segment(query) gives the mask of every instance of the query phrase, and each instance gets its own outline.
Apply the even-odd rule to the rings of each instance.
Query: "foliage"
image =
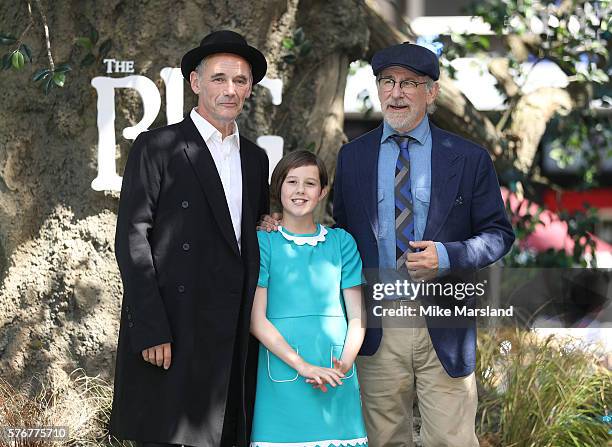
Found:
[[[567,268],[588,266],[587,258],[590,258],[590,267],[596,267],[595,242],[592,236],[598,219],[597,214],[597,209],[592,207],[585,203],[583,211],[569,212],[563,211],[558,214],[558,219],[567,223],[569,236],[573,243],[573,249],[571,253],[567,253],[565,249],[556,249],[550,248],[541,252],[531,249],[527,243],[528,238],[536,231],[538,225],[542,225],[541,215],[545,211],[541,206],[527,199],[520,201],[516,207],[510,207],[510,199],[506,199],[506,208],[511,218],[516,240],[510,251],[504,258],[504,265],[510,267],[556,267]]]
[[[0,35],[0,45],[7,45],[15,47],[3,55],[0,64],[3,70],[13,69],[17,71],[24,69],[26,62],[33,63],[32,51],[28,44],[24,43],[12,36],[8,35]],[[45,94],[49,92],[52,87],[63,87],[66,80],[66,74],[71,71],[71,67],[68,63],[64,63],[57,66],[44,67],[36,70],[31,79],[35,82],[40,82]]]
[[[578,169],[582,176],[583,186],[597,186],[600,180],[597,174],[603,160],[612,159],[612,116],[595,116],[593,112],[588,110],[576,110],[565,116],[556,115],[549,124],[544,140],[545,144],[550,144],[550,155],[561,168],[574,167]]]
[[[304,30],[300,27],[293,31],[292,37],[285,37],[282,41],[282,45],[285,51],[284,55],[282,56],[282,60],[289,65],[295,64],[298,58],[305,57],[312,51],[312,44],[305,36]]]
[[[534,332],[517,331],[511,332],[480,331],[479,337],[476,376],[480,385],[478,430],[490,445],[509,447],[557,447],[606,445],[609,440],[608,427],[601,419],[611,414],[609,406],[612,401],[612,373],[598,364],[598,357],[575,340],[556,337],[539,338]]]
[[[105,40],[96,48],[96,46],[99,40],[99,33],[93,26],[88,37],[77,37],[75,40],[76,45],[84,49],[85,53],[84,57],[80,60],[80,67],[87,67],[97,62],[100,63],[108,54],[112,47],[112,40],[109,38]]]
[[[609,1],[568,0],[551,2],[541,2],[533,0],[484,0],[472,4],[468,9],[469,14],[479,17],[489,25],[495,36],[453,33],[441,59],[442,65],[452,77],[456,72],[451,62],[455,58],[469,56],[490,55],[493,47],[493,39],[500,39],[504,44],[503,53],[495,52],[507,60],[509,73],[517,88],[509,90],[498,82],[497,86],[506,97],[507,110],[497,122],[498,131],[503,132],[511,122],[510,117],[520,98],[525,95],[524,87],[533,68],[543,61],[554,61],[568,77],[569,84],[566,89],[575,101],[576,107],[569,116],[556,116],[549,128],[549,133],[556,133],[552,139],[553,157],[562,168],[578,160],[583,162],[579,164],[585,188],[595,186],[598,180],[596,174],[599,160],[610,156],[612,142],[609,117],[595,117],[590,107],[593,98],[599,97],[603,105],[611,105],[609,79],[612,69],[609,51],[612,35],[612,7]],[[504,135],[503,140],[512,140],[512,135]]]
[[[16,70],[20,70],[24,68],[26,62],[32,63],[32,53],[30,48],[27,44],[23,43],[13,36],[7,35],[0,35],[0,45],[12,46],[13,49],[6,53],[2,56],[0,64],[3,70],[13,69]]]
[[[32,51],[29,45],[22,41],[28,33],[34,22],[30,5],[28,5],[30,20],[19,38],[6,34],[0,34],[0,45],[9,45],[12,49],[0,58],[0,67],[4,70],[12,69],[18,71],[25,67],[26,62],[33,63]],[[48,66],[37,69],[32,76],[32,82],[39,82],[46,96],[53,87],[65,87],[67,73],[72,70],[71,64],[67,62],[56,66],[51,56],[51,49],[47,34],[46,40],[49,62]],[[84,49],[85,53],[80,61],[80,68],[87,67],[104,59],[112,48],[112,41],[109,37],[97,46],[99,35],[98,31],[92,27],[89,36],[78,37],[74,39],[76,45]],[[44,27],[47,27],[45,15],[41,9],[41,15]]]
[[[528,45],[528,49],[537,60],[549,59],[555,61],[568,76],[576,76],[577,80],[601,83],[609,81],[608,75],[605,70],[610,64],[607,43],[612,36],[612,9],[609,1],[593,1],[577,0],[549,2],[542,2],[534,0],[485,0],[473,4],[469,9],[470,13],[483,19],[497,35],[513,35],[534,37]],[[516,58],[516,53],[508,56]]]
[[[66,73],[71,71],[71,66],[67,62],[56,67],[53,70],[48,68],[42,68],[36,71],[33,76],[32,79],[34,82],[45,81],[40,83],[43,87],[44,94],[48,94],[50,90],[53,86],[62,87],[64,86],[66,78]]]

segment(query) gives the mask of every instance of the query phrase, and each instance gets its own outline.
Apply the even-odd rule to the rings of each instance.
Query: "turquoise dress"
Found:
[[[332,357],[341,358],[347,330],[347,321],[341,289],[360,285],[362,264],[354,239],[345,230],[328,228],[318,225],[315,234],[297,235],[281,228],[276,232],[258,232],[261,259],[258,285],[267,289],[267,318],[306,362],[319,366],[333,367]],[[251,447],[300,447],[367,446],[367,439],[362,414],[356,367],[348,371],[342,385],[335,388],[328,386],[328,393],[314,389],[293,369],[260,344],[257,385]]]

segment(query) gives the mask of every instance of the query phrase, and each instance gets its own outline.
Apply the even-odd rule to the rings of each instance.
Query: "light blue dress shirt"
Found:
[[[395,134],[401,134],[384,122],[379,152],[377,196],[378,200],[378,235],[379,269],[395,269],[396,265],[395,203],[395,196],[394,185],[396,164],[399,154],[399,145],[390,137]],[[415,240],[421,241],[424,233],[429,209],[431,190],[431,162],[432,140],[427,114],[416,128],[406,134],[414,139],[409,142],[411,193],[412,191],[415,232]],[[451,266],[447,251],[442,242],[435,242],[439,262],[438,273],[440,274]]]

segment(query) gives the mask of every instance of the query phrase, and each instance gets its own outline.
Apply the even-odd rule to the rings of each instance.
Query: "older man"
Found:
[[[336,222],[355,237],[365,268],[389,274],[407,268],[412,279],[431,280],[447,271],[478,269],[495,262],[509,250],[514,239],[513,232],[506,215],[493,165],[486,150],[467,140],[438,128],[429,122],[427,113],[432,107],[439,91],[439,64],[435,54],[421,46],[405,43],[377,51],[372,60],[384,121],[379,127],[343,146],[338,157],[335,183],[333,212]],[[453,324],[431,324],[433,320],[404,322],[403,327],[388,327],[370,312],[368,329],[358,361],[364,416],[371,447],[412,446],[412,418],[413,396],[417,394],[422,422],[421,436],[426,447],[469,447],[478,445],[474,427],[477,403],[475,375],[476,328],[472,322]],[[442,297],[442,305],[452,308],[456,302],[453,297]],[[397,308],[400,296],[398,300],[383,302],[383,308]]]
[[[181,71],[198,98],[198,104],[182,122],[143,133],[134,142],[125,169],[118,214],[115,249],[124,287],[110,430],[116,436],[149,445],[228,446],[247,444],[253,399],[252,378],[246,371],[249,359],[249,327],[251,307],[259,269],[259,253],[255,229],[257,217],[268,211],[268,158],[263,150],[239,134],[235,120],[256,83],[264,77],[267,66],[265,57],[234,31],[218,31],[210,34],[182,58]]]

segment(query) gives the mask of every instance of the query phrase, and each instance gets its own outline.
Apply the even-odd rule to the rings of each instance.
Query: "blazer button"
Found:
[[[130,321],[128,325],[131,329],[134,325],[134,323]]]
[[[177,288],[178,292],[180,293],[184,293],[185,291],[185,286],[183,285],[179,285]]]
[[[126,311],[130,312],[129,311],[130,309],[129,305],[126,305]]]
[[[182,246],[183,250],[186,251],[190,250],[190,244],[188,243],[184,243]]]
[[[131,314],[128,313],[127,315],[127,319],[130,320],[132,320],[132,318]]]
[[[181,205],[183,209],[184,208],[185,209],[189,207],[189,202],[185,200],[186,201],[182,201]]]

